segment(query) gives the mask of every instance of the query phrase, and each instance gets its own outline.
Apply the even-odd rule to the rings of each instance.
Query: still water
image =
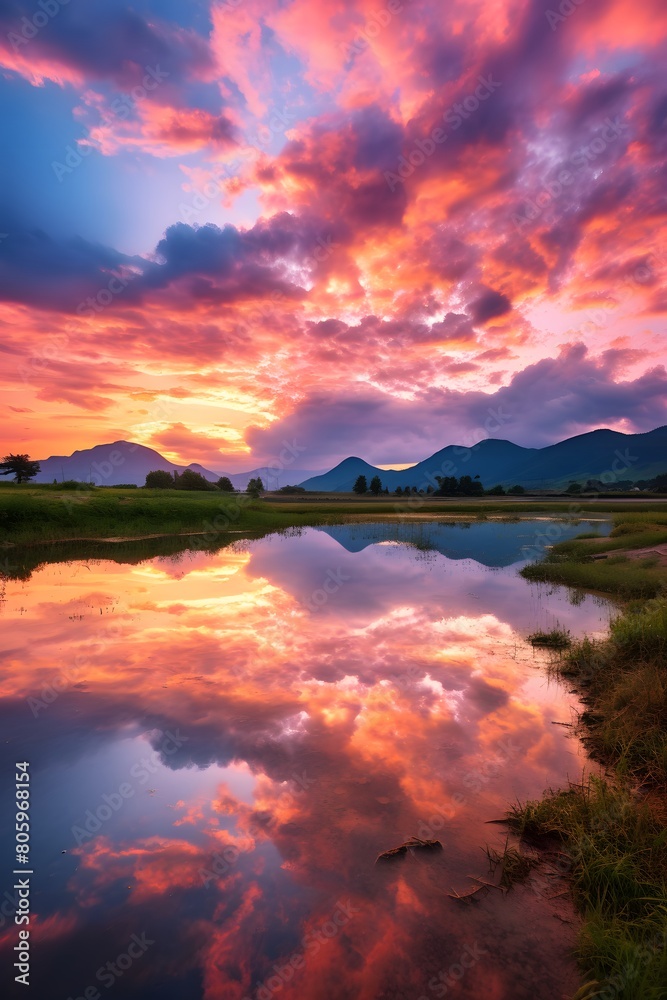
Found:
[[[0,929],[3,993],[46,1000],[109,997],[148,1000],[432,1000],[437,997],[550,1000],[577,991],[578,977],[570,955],[578,925],[558,882],[539,875],[507,894],[485,889],[466,903],[449,897],[474,886],[468,875],[492,880],[483,846],[503,847],[506,828],[490,824],[512,803],[579,776],[585,759],[569,727],[577,704],[567,689],[547,677],[548,654],[536,651],[524,639],[532,630],[560,626],[576,635],[605,632],[612,609],[605,601],[527,583],[517,571],[549,528],[560,540],[591,529],[607,534],[609,524],[552,525],[544,520],[513,523],[377,523],[312,528],[232,543],[214,552],[192,551],[146,558],[139,544],[112,558],[46,562],[7,581],[1,612],[0,736],[2,753]],[[31,778],[31,988],[12,987],[18,927],[14,924],[14,763],[29,761]],[[413,836],[440,840],[444,850],[375,865],[376,856]]]

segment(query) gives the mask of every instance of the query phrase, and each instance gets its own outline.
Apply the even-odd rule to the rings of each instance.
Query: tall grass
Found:
[[[562,660],[552,665],[553,670],[575,680],[583,690],[588,707],[582,718],[586,726],[584,742],[597,758],[615,763],[621,772],[656,783],[667,782],[667,598],[662,597],[640,605],[631,605],[611,621],[609,638],[597,641],[586,638],[574,644]]]
[[[609,537],[598,538],[585,535],[556,544],[541,562],[526,566],[520,571],[524,578],[538,582],[551,582],[576,588],[613,594],[624,599],[647,599],[657,596],[667,584],[667,572],[655,556],[648,556],[644,559],[628,559],[621,550],[641,549],[667,543],[667,515],[660,511],[617,514],[614,518],[614,527]],[[609,553],[605,558],[596,558]]]
[[[255,501],[232,499],[221,493],[186,493],[179,491],[112,490],[62,494],[42,492],[3,494],[0,498],[0,541],[22,544],[44,541],[83,538],[133,537],[149,534],[177,534],[187,532],[198,532],[215,536],[226,530],[276,530],[303,521],[301,517],[274,510]]]
[[[511,827],[526,837],[556,836],[566,844],[571,860],[571,877],[576,900],[585,917],[579,948],[581,962],[589,978],[575,1000],[655,1000],[667,998],[667,829],[663,818],[667,810],[664,795],[667,779],[667,572],[656,558],[629,560],[618,549],[647,548],[667,541],[667,516],[654,511],[617,515],[611,536],[605,539],[579,538],[555,546],[544,561],[521,571],[528,579],[549,581],[611,594],[628,600],[623,610],[612,620],[608,637],[600,640],[584,639],[574,643],[550,668],[576,682],[587,706],[581,717],[582,740],[593,755],[616,769],[613,782],[590,778],[586,782],[515,808],[508,817]],[[644,787],[650,792],[641,802],[632,790]],[[616,550],[616,554],[596,562],[593,555]]]
[[[616,786],[591,776],[583,785],[573,785],[567,790],[547,793],[543,799],[515,806],[508,815],[508,823],[513,830],[534,842],[555,837],[561,840],[569,857],[569,872],[577,906],[584,914],[585,920],[579,943],[579,958],[590,980],[576,996],[609,1000],[664,1000],[667,992],[667,831],[645,802],[638,801],[626,785]]]

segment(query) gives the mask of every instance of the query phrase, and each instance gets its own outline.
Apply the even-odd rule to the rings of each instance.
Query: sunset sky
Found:
[[[323,469],[353,453],[377,464],[416,462],[446,444],[471,443],[490,434],[535,447],[602,425],[633,433],[667,423],[664,361],[667,180],[667,5],[659,0],[465,0],[226,0],[134,0],[0,0],[0,92],[5,144],[0,177],[0,337],[4,424],[1,449],[42,458],[124,438],[155,448],[173,461],[233,472],[276,461],[286,441],[297,445],[299,468]]]

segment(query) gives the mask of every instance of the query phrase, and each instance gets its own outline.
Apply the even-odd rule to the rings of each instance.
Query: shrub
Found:
[[[173,484],[176,489],[192,491],[211,491],[216,489],[216,486],[208,481],[201,474],[187,468],[178,477]]]
[[[150,488],[167,489],[174,488],[175,483],[174,478],[170,472],[166,470],[155,470],[149,472],[146,476],[145,487]]]

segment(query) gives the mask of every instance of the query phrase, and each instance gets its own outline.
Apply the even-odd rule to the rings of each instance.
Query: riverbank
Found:
[[[513,502],[493,498],[436,500],[418,497],[403,501],[398,497],[329,500],[284,501],[274,498],[254,499],[245,494],[234,494],[115,488],[100,490],[61,490],[56,487],[42,488],[28,484],[17,487],[7,485],[0,490],[0,544],[6,546],[27,545],[59,540],[109,539],[159,535],[170,536],[199,533],[210,540],[230,531],[268,532],[292,527],[336,523],[373,517],[413,518],[434,516],[484,518],[496,517],[555,516],[574,520],[618,510],[651,513],[655,510],[667,512],[667,503],[637,500],[611,504],[602,500],[570,501],[521,500]]]
[[[583,537],[556,545],[542,562],[525,567],[521,575],[531,580],[558,583],[624,598],[625,606],[611,624],[609,637],[598,641],[584,639],[553,659],[552,670],[575,685],[586,707],[580,718],[580,735],[591,756],[606,766],[607,779],[591,778],[562,790],[547,791],[542,799],[516,806],[508,814],[508,824],[531,844],[560,840],[569,857],[571,885],[575,901],[584,918],[578,953],[586,981],[577,999],[654,1000],[667,997],[667,760],[667,564],[660,556],[660,546],[667,542],[667,516],[655,512],[615,515],[615,527],[608,538]]]

